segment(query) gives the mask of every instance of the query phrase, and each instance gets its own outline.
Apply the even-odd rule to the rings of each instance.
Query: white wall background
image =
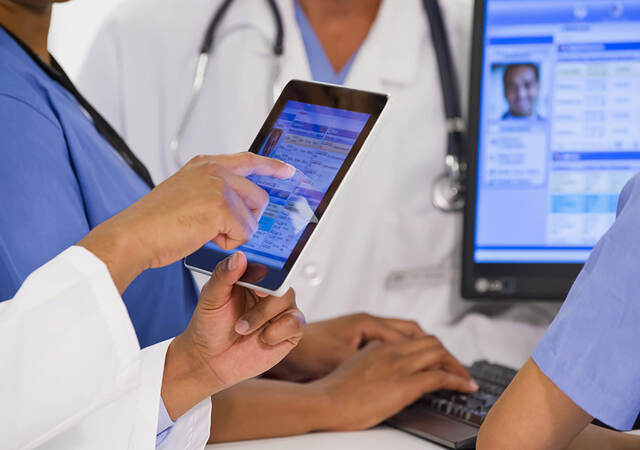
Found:
[[[89,46],[92,42],[103,20],[114,7],[124,0],[74,0],[66,3],[54,4],[49,44],[50,50],[71,78],[75,79]]]

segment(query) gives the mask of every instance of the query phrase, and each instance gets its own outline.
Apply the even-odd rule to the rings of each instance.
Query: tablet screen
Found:
[[[287,180],[252,175],[248,178],[266,191],[269,196],[269,203],[259,221],[258,230],[247,243],[233,251],[244,251],[249,262],[262,267],[261,273],[268,274],[265,288],[275,290],[284,279],[315,227],[386,103],[367,101],[368,96],[378,95],[342,88],[303,83],[317,95],[291,95],[286,98],[286,89],[252,145],[251,152],[286,162],[297,169],[295,175]],[[210,271],[216,262],[232,252],[222,250],[213,243],[207,243],[203,249],[186,259],[189,266]],[[256,280],[245,280],[252,283]]]
[[[294,166],[297,170],[293,178],[284,180],[261,176],[248,177],[269,194],[269,203],[259,223],[259,229],[248,243],[239,248],[251,259],[273,267],[282,268],[309,222],[317,220],[314,213],[367,122],[371,114],[332,108],[294,101],[288,101],[271,132],[260,150],[259,154],[281,160]]]

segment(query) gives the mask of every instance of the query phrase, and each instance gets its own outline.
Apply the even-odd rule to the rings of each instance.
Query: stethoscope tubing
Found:
[[[443,92],[447,122],[448,140],[444,171],[434,182],[432,188],[432,203],[438,210],[448,213],[461,212],[464,206],[464,177],[466,170],[463,155],[465,140],[465,124],[461,114],[459,93],[446,30],[438,0],[422,0],[429,23],[436,53]],[[204,84],[216,33],[233,0],[225,0],[215,12],[207,27],[200,49],[188,104],[182,116],[177,129],[169,144],[169,150],[175,165],[180,168],[186,161],[182,160],[180,153],[181,143]],[[273,46],[274,68],[272,72],[272,90],[269,106],[273,105],[278,95],[278,81],[281,69],[281,61],[284,50],[284,30],[281,13],[274,0],[267,0],[272,14],[276,30]]]

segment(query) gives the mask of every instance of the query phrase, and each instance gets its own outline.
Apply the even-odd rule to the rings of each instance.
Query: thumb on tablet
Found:
[[[200,298],[200,306],[206,309],[213,310],[223,307],[231,298],[232,291],[235,283],[241,278],[245,271],[247,266],[246,256],[241,252],[237,252],[232,255],[219,262],[209,280],[203,288]]]

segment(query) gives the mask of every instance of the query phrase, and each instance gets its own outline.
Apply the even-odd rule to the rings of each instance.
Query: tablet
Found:
[[[248,268],[238,284],[278,296],[285,293],[312,239],[320,230],[323,219],[330,210],[342,185],[348,182],[349,175],[365,151],[365,144],[378,124],[389,99],[383,94],[362,91],[326,84],[292,80],[285,87],[250,148],[250,152],[285,161],[297,169],[295,174],[289,181],[260,176],[248,176],[249,179],[264,189],[269,194],[269,203],[259,222],[259,229],[247,243],[232,251],[225,251],[210,242],[185,259],[185,265],[194,271],[210,274],[219,262],[235,251],[242,251],[248,259]]]

